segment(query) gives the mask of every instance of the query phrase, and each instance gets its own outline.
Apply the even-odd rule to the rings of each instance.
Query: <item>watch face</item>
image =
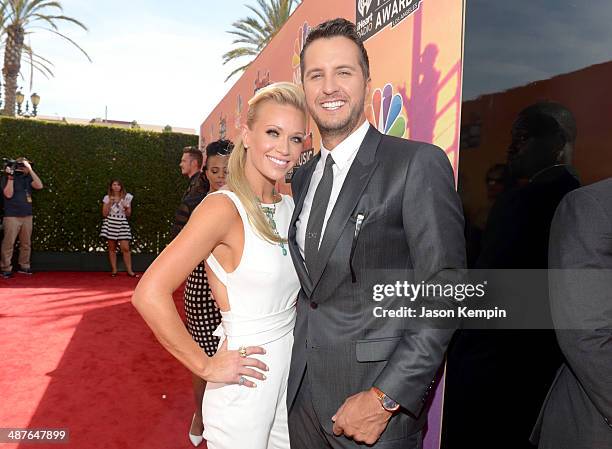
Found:
[[[390,411],[394,411],[398,409],[399,408],[399,404],[393,400],[386,396],[384,396],[383,399],[383,406],[386,410]]]

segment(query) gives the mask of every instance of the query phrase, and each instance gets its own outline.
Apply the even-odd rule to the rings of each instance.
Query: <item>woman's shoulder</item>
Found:
[[[209,193],[199,205],[194,212],[194,213],[199,210],[203,211],[207,214],[213,214],[216,218],[229,217],[234,217],[238,215],[237,207],[236,204],[237,198],[234,193],[228,190],[217,190],[217,191]]]
[[[228,196],[219,194],[210,194],[201,201],[193,211],[181,234],[185,232],[201,235],[205,234],[211,239],[221,238],[235,229],[236,224],[240,222],[240,216],[235,206]]]
[[[209,193],[208,196],[218,195],[235,196],[235,193],[226,185],[214,191]]]
[[[228,204],[241,204],[241,203],[238,197],[235,193],[225,186],[213,192],[207,194],[206,198],[216,198]]]

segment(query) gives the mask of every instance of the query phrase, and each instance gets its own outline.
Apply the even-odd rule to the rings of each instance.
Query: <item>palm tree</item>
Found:
[[[4,44],[4,65],[2,71],[4,78],[4,100],[5,104],[2,113],[9,116],[15,116],[15,108],[17,85],[17,78],[20,74],[22,54],[24,49],[28,55],[31,68],[46,74],[53,74],[49,68],[50,62],[33,52],[29,45],[25,44],[25,37],[38,29],[50,32],[66,40],[78,49],[91,61],[86,52],[74,41],[59,31],[58,22],[69,22],[75,24],[83,29],[87,30],[86,26],[76,19],[63,15],[63,9],[60,1],[44,0],[0,0],[0,7],[2,31],[6,36]]]
[[[255,17],[247,17],[237,21],[232,24],[233,29],[227,32],[238,37],[231,44],[245,44],[229,51],[223,55],[223,65],[232,60],[248,56],[254,57],[249,62],[231,72],[226,79],[226,81],[235,74],[243,71],[248,67],[251,62],[282,27],[288,19],[295,7],[301,0],[257,0],[258,8],[250,5],[246,5],[255,15]]]

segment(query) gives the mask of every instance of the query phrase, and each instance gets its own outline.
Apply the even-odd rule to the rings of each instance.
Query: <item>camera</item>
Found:
[[[26,168],[23,162],[11,159],[6,158],[2,158],[2,173],[7,173],[5,174],[11,175],[15,174],[16,171],[21,171],[20,169]]]

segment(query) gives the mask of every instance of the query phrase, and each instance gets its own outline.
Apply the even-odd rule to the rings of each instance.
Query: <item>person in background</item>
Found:
[[[232,142],[228,140],[219,140],[208,145],[206,149],[206,161],[204,169],[204,173],[210,186],[210,192],[216,191],[223,187],[226,183],[226,178],[228,174],[228,158],[234,146]]]
[[[192,212],[207,194],[210,188],[208,181],[201,170],[204,160],[202,152],[200,149],[194,146],[186,146],[183,150],[181,159],[179,165],[181,174],[189,179],[189,183],[187,188],[182,197],[181,202],[176,211],[174,221],[170,232],[171,240],[176,237],[187,222]]]
[[[221,140],[210,143],[206,148],[206,163],[203,173],[200,169],[203,159],[202,151],[195,147],[185,147],[180,164],[181,174],[190,178],[189,185],[175,214],[175,220],[172,230],[172,238],[175,238],[187,222],[194,209],[203,200],[207,193],[216,191],[226,183],[228,157],[233,147],[233,143],[228,140]],[[221,322],[221,316],[212,296],[209,286],[203,260],[191,273],[187,279],[184,291],[184,304],[187,328],[191,336],[206,353],[210,358],[215,354],[219,340],[213,333]],[[195,407],[189,432],[189,438],[193,445],[197,446],[203,441],[202,404],[206,383],[202,378],[192,373],[192,379]]]
[[[549,264],[551,271],[549,281],[551,310],[558,342],[564,356],[562,365],[547,396],[530,440],[541,449],[577,449],[612,448],[612,303],[610,294],[612,285],[612,177],[570,192],[563,198],[554,216],[550,231]]]
[[[509,179],[507,165],[498,163],[493,165],[487,170],[485,178],[485,185],[487,200],[486,204],[480,208],[472,215],[465,213],[465,219],[466,227],[465,231],[467,252],[468,268],[472,268],[477,260],[481,250],[481,241],[492,206],[500,195],[509,188]]]
[[[17,167],[6,166],[5,174],[2,178],[0,185],[3,194],[4,206],[3,228],[4,234],[1,247],[1,257],[0,264],[3,278],[7,279],[12,276],[12,259],[15,242],[18,236],[20,245],[18,265],[19,263],[18,273],[31,275],[30,259],[31,255],[31,238],[33,223],[32,192],[43,188],[43,183],[33,169],[30,162],[24,156],[16,159]]]
[[[109,260],[111,267],[111,276],[116,276],[117,272],[117,262],[116,257],[117,243],[119,245],[128,276],[133,277],[138,277],[132,269],[131,256],[129,243],[132,238],[131,231],[128,220],[132,212],[132,205],[133,195],[126,192],[122,182],[117,179],[112,179],[109,184],[107,195],[104,196],[102,203],[102,209],[103,221],[100,236],[107,239],[108,243]]]
[[[487,203],[484,208],[480,209],[476,215],[475,224],[479,229],[483,230],[486,228],[486,224],[491,208],[497,199],[507,188],[509,184],[508,177],[508,169],[506,164],[497,163],[488,169],[485,177],[485,181],[487,196]]]
[[[567,194],[581,185],[572,162],[577,133],[576,121],[571,111],[559,103],[542,102],[531,105],[520,111],[512,126],[507,162],[508,173],[513,186],[499,195],[490,212],[482,240],[481,251],[474,268],[481,270],[507,270],[496,286],[496,299],[506,304],[529,305],[530,315],[539,315],[543,323],[550,318],[548,303],[548,281],[544,275],[534,276],[527,281],[517,282],[511,273],[525,272],[544,273],[548,267],[550,226],[558,205]],[[529,439],[541,405],[563,359],[553,331],[546,324],[538,328],[512,329],[463,329],[456,333],[448,353],[442,448],[447,449],[479,448],[514,449],[533,449]],[[515,289],[518,284],[528,286],[528,295],[538,300],[530,301]]]

